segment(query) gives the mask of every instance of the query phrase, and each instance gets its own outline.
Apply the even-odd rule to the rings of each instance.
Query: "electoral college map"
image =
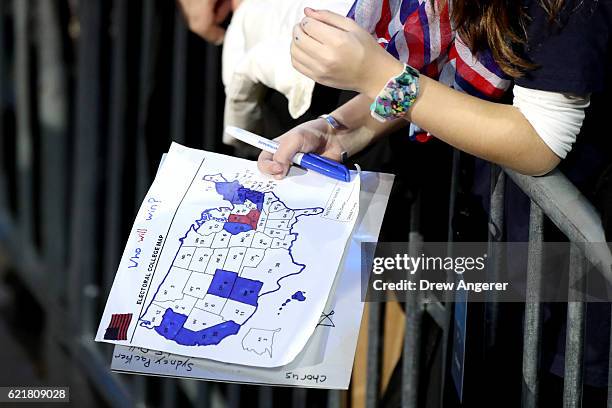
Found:
[[[254,162],[188,148],[173,144],[137,215],[114,281],[97,334],[96,340],[245,365],[275,367],[290,363],[304,347],[318,323],[359,211],[360,180],[356,172],[349,183],[334,180],[315,173],[293,168],[286,179],[278,181],[259,173]]]

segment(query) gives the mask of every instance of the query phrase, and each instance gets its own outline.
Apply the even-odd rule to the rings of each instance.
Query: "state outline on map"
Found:
[[[256,328],[252,327],[243,337],[241,343],[243,350],[254,353],[260,356],[267,352],[270,359],[273,357],[273,353],[274,335],[282,330],[281,328],[273,329],[268,329]],[[245,345],[245,340],[246,342],[248,337],[250,342],[250,336],[263,336],[264,334],[259,332],[269,332],[270,339],[269,341],[269,345],[264,344],[264,350],[258,351],[256,346],[250,345],[252,346]],[[256,342],[262,342],[262,340],[268,341],[268,339],[263,339],[259,337]]]

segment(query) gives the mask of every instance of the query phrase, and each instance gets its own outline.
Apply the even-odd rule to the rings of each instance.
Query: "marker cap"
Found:
[[[332,178],[343,181],[348,182],[350,181],[350,173],[347,167],[340,163],[312,153],[305,153],[301,159],[300,165],[305,168],[318,172]]]

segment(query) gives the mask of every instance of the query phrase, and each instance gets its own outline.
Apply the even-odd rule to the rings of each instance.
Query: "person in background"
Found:
[[[267,95],[272,91],[282,94],[285,100],[278,108],[284,108],[293,120],[300,118],[310,110],[315,88],[315,82],[295,69],[291,62],[290,49],[293,26],[304,17],[303,11],[305,7],[322,7],[343,14],[348,13],[353,0],[245,0],[234,13],[225,35],[222,57],[222,79],[225,89],[224,127],[233,126],[248,130],[255,133],[277,135],[278,133],[266,131],[266,122],[271,120],[265,114]],[[223,143],[236,147],[236,153],[248,156],[249,150],[256,150],[227,134],[223,134]],[[259,150],[250,157],[257,157]]]
[[[182,10],[186,18],[190,30],[209,42],[218,45],[222,44],[225,34],[225,30],[222,26],[223,22],[228,18],[231,12],[237,9],[242,0],[179,0],[178,3]]]
[[[294,67],[318,83],[341,89],[356,91],[358,95],[326,116],[302,124],[278,137],[281,146],[275,154],[263,152],[257,161],[261,171],[281,180],[286,176],[295,152],[315,152],[335,160],[356,154],[383,137],[409,126],[406,136],[418,141],[437,139],[473,156],[532,176],[544,175],[559,166],[565,174],[589,199],[593,200],[601,173],[611,162],[610,137],[602,133],[609,125],[605,111],[609,111],[610,98],[612,1],[528,0],[512,2],[501,0],[357,0],[346,17],[324,10],[305,9],[305,18],[294,28],[291,52]],[[610,307],[606,304],[588,306],[586,333],[584,406],[605,406],[608,371]],[[541,397],[548,407],[561,405],[565,331],[563,311],[551,310],[542,365],[546,374]],[[506,241],[528,241],[529,199],[510,180],[506,187]],[[520,354],[521,312],[509,307],[508,312],[518,325],[505,324],[498,347],[505,360],[504,371],[514,371],[520,379],[520,359],[511,358]],[[520,390],[500,389],[500,382],[484,388],[495,401],[503,394],[506,407],[520,404]],[[475,160],[474,195],[488,195],[485,161]],[[431,161],[412,174],[414,178],[425,179],[441,162]],[[511,89],[509,104],[500,102]],[[600,208],[605,220],[611,208]]]
[[[260,169],[279,178],[286,174],[293,156],[298,150],[318,152],[338,160],[343,150],[353,154],[393,129],[410,123],[459,149],[484,159],[530,175],[545,174],[555,167],[568,153],[580,130],[591,93],[603,88],[605,55],[609,34],[610,2],[583,1],[575,7],[560,0],[509,2],[498,0],[461,1],[404,1],[398,2],[357,0],[348,17],[322,10],[306,10],[306,17],[295,27],[292,48],[293,64],[300,72],[327,86],[358,91],[360,95],[330,114],[345,130],[332,129],[324,119],[307,123],[279,137],[282,146],[275,155],[262,154],[259,161]],[[513,84],[514,105],[495,103]]]
[[[216,44],[223,42],[222,59],[222,79],[225,90],[224,127],[234,126],[260,134],[279,134],[291,128],[301,121],[312,119],[337,105],[340,91],[315,85],[314,81],[296,70],[291,64],[290,49],[293,26],[304,17],[303,11],[305,7],[322,7],[343,14],[348,13],[353,0],[243,0],[179,0],[179,4],[191,30],[207,41]],[[243,157],[257,157],[259,150],[238,141],[229,135],[223,134],[223,143],[234,147],[236,154]]]

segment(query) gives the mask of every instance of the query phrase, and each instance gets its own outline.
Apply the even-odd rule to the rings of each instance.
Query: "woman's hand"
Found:
[[[351,19],[329,11],[316,11],[306,7],[304,19],[294,27],[291,53],[293,66],[299,71],[317,82],[327,86],[364,93],[373,99],[386,84],[391,77],[399,75],[403,69],[403,65],[380,46],[372,36]]]
[[[226,31],[221,27],[221,23],[227,18],[231,11],[237,8],[241,0],[178,0],[179,5],[186,18],[190,30],[204,39],[217,45],[222,43]]]
[[[346,152],[349,157],[359,152],[379,138],[408,124],[409,123],[401,119],[382,123],[372,118],[369,109],[371,99],[361,93],[331,113],[333,117],[342,123],[345,128],[341,130],[333,129],[325,120],[321,118],[301,124],[276,139],[280,144],[279,148],[275,154],[264,152],[259,155],[258,166],[261,172],[271,175],[278,179],[282,179],[287,173],[292,162],[294,155],[299,152],[313,152],[337,161],[341,160],[342,153]]]
[[[313,152],[334,160],[339,161],[344,150],[340,143],[339,138],[334,135],[334,131],[327,123],[324,119],[319,118],[299,125],[275,139],[280,144],[278,150],[274,154],[262,151],[258,159],[258,167],[261,172],[271,175],[278,179],[282,179],[287,173],[292,163],[292,160],[296,153],[301,152],[306,153]]]

